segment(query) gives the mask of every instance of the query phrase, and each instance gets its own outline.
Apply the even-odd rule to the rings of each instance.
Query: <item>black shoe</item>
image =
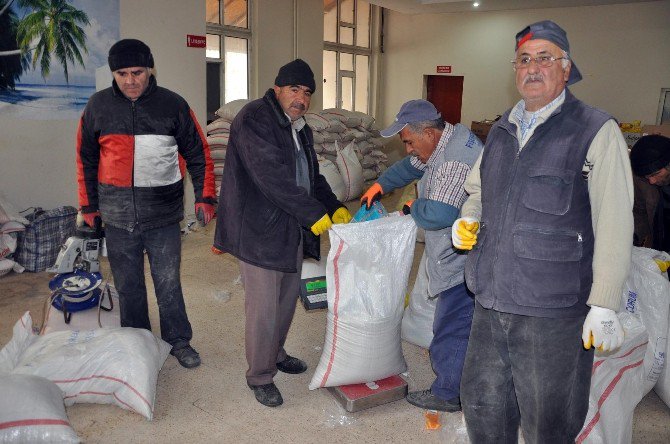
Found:
[[[257,401],[262,404],[269,407],[274,407],[279,406],[283,404],[283,400],[282,396],[280,392],[274,383],[268,383],[270,384],[259,385],[255,385],[247,384],[253,391]]]
[[[432,394],[430,389],[421,391],[411,392],[406,395],[406,400],[412,404],[423,409],[450,412],[461,411],[460,397],[456,397],[449,400],[444,400]]]
[[[292,374],[299,374],[305,372],[308,368],[307,364],[303,361],[297,358],[288,355],[283,361],[276,364],[277,369],[285,373]]]
[[[172,349],[170,352],[178,361],[183,367],[188,368],[193,368],[198,366],[201,364],[201,360],[199,354],[189,345],[178,349]]]

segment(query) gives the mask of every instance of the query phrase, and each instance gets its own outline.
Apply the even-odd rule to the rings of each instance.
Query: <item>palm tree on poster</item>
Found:
[[[80,25],[85,26],[90,23],[86,13],[73,7],[65,0],[17,0],[18,5],[31,11],[20,20],[17,29],[17,41],[21,53],[32,52],[31,61],[34,70],[39,62],[42,77],[46,79],[50,73],[52,53],[63,67],[65,80],[69,83],[69,73],[68,64],[73,65],[79,63],[83,68],[84,64],[80,49],[87,53],[85,32]],[[4,6],[3,11],[10,4],[11,0]],[[16,54],[16,50],[11,52]]]
[[[13,57],[0,57],[0,91],[7,90],[14,90],[16,81],[20,78],[21,74],[29,67],[29,58],[27,54],[21,54],[16,42],[16,31],[18,24],[18,19],[12,11],[3,6],[0,10],[0,56],[4,52],[14,52],[17,54]]]

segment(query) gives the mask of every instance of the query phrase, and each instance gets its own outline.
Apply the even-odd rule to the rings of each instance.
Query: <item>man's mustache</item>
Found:
[[[531,81],[543,81],[543,75],[541,74],[528,74],[524,79],[523,84],[525,84]]]
[[[291,107],[295,108],[301,111],[303,111],[306,109],[305,105],[297,102],[295,102],[291,104]]]

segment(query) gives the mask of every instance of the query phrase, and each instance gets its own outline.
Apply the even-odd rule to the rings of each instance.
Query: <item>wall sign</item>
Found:
[[[436,70],[437,73],[451,73],[452,71],[452,66],[450,65],[437,65]]]
[[[187,35],[187,47],[205,48],[206,46],[206,36],[194,35]]]

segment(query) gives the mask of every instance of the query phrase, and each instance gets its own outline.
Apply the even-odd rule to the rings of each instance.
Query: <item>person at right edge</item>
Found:
[[[587,105],[575,98],[567,87],[582,79],[571,57],[566,32],[553,21],[539,21],[516,34],[515,56],[516,86],[523,98],[491,128],[482,154],[464,184],[469,196],[452,228],[453,245],[471,251],[466,259],[465,274],[468,287],[475,295],[475,309],[462,378],[461,399],[469,437],[473,443],[517,443],[519,426],[526,443],[573,443],[582,428],[588,409],[594,346],[605,352],[619,348],[623,341],[623,330],[616,313],[621,305],[622,289],[630,268],[633,233],[633,183],[627,147],[615,120],[604,112]]]
[[[656,134],[641,137],[632,148],[630,158],[634,175],[635,195],[634,203],[635,245],[670,253],[670,138]]]

